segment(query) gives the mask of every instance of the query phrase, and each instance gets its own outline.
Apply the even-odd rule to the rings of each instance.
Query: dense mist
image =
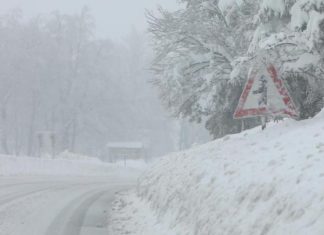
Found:
[[[0,105],[1,151],[6,154],[27,155],[39,155],[44,141],[52,141],[54,154],[66,150],[91,155],[100,156],[105,150],[105,145],[112,141],[141,141],[150,146],[151,155],[159,155],[173,149],[174,144],[172,139],[173,123],[161,106],[155,91],[149,83],[152,75],[149,69],[150,59],[150,50],[146,42],[146,35],[133,29],[128,34],[122,42],[114,42],[108,39],[95,39],[95,21],[88,8],[84,7],[80,14],[63,14],[58,11],[48,15],[24,20],[22,10],[13,10],[2,16],[0,22],[0,90]]]

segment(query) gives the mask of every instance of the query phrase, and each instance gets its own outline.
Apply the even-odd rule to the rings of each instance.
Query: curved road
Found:
[[[128,179],[119,177],[44,177],[37,177],[6,178],[0,177],[0,235],[100,235],[109,235],[109,219],[110,207],[116,192],[127,189],[135,184]]]

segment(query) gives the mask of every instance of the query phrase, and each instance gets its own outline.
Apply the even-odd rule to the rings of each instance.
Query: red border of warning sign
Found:
[[[262,116],[268,115],[273,116],[288,116],[294,118],[298,116],[297,110],[290,96],[288,91],[285,86],[283,81],[278,77],[278,74],[274,66],[272,64],[268,66],[267,70],[275,85],[279,93],[282,97],[283,101],[286,106],[286,109],[279,110],[275,112],[271,112],[265,107],[261,108],[247,109],[243,109],[245,103],[250,93],[254,83],[257,75],[257,71],[251,71],[249,78],[246,84],[242,94],[237,108],[234,115],[234,119],[238,119],[247,117]]]

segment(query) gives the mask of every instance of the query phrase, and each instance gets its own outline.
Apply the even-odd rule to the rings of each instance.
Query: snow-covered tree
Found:
[[[280,71],[281,76],[286,82],[299,108],[301,119],[311,117],[321,110],[324,104],[323,99],[324,94],[323,73],[323,42],[322,37],[323,33],[322,25],[324,21],[323,8],[324,1],[306,0],[280,0],[276,1],[262,0],[259,11],[254,20],[258,26],[254,34],[254,37],[249,47],[248,56],[252,59],[244,66],[252,66],[262,60],[266,62],[275,64]]]
[[[160,89],[163,102],[167,105],[175,116],[200,122],[204,121],[208,130],[216,137],[231,132],[238,132],[241,128],[241,122],[233,120],[232,116],[244,82],[235,83],[231,82],[236,58],[246,53],[254,31],[253,17],[257,11],[255,1],[249,0],[240,5],[233,0],[231,5],[208,0],[202,1],[183,1],[187,5],[182,9],[172,13],[159,8],[159,17],[152,13],[148,13],[148,20],[150,24],[149,30],[153,36],[155,59],[153,63],[153,69],[157,75],[154,82]]]
[[[153,38],[153,46],[155,50],[155,59],[152,67],[157,75],[154,82],[160,89],[162,100],[175,116],[205,123],[207,128],[215,137],[241,130],[241,122],[233,120],[232,116],[247,78],[250,67],[263,66],[273,62],[279,70],[282,77],[286,82],[300,110],[301,118],[307,118],[316,114],[323,107],[322,50],[323,4],[321,0],[192,0],[182,0],[183,7],[173,13],[159,8],[158,14],[148,13],[149,31]],[[246,120],[244,128],[248,128],[257,124],[257,119]]]

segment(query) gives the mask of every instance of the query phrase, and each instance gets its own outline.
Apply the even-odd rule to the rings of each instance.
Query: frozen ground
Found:
[[[263,132],[258,128],[239,134],[225,137],[205,145],[197,147],[185,152],[175,153],[165,157],[151,168],[141,177],[136,191],[120,194],[114,204],[113,225],[114,235],[128,234],[137,235],[204,235],[208,234],[219,235],[303,235],[307,234],[318,235],[324,235],[324,111],[314,119],[298,122],[291,120],[286,120],[269,126],[267,130]]]
[[[117,192],[125,190],[134,186],[137,178],[144,166],[139,164],[130,164],[127,168],[121,166],[103,163],[95,160],[75,158],[70,160],[60,158],[55,160],[34,158],[6,156],[0,156],[0,235],[105,235],[110,234],[109,219],[111,206]]]

